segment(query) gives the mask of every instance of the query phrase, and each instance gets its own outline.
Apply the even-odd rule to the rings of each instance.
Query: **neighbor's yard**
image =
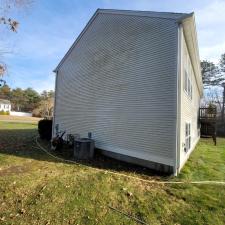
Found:
[[[33,117],[18,116],[6,115],[0,115],[0,121],[7,121],[11,122],[9,121],[18,122],[33,123],[38,123],[39,120],[43,118]]]
[[[37,134],[37,124],[25,123],[0,122],[0,224],[117,224],[136,224],[136,222],[112,210],[107,206],[112,206],[136,217],[149,224],[196,224],[221,224],[225,224],[225,186],[219,185],[165,184],[151,184],[94,170],[93,167],[106,167],[107,169],[151,180],[155,179],[160,180],[214,180],[225,181],[225,139],[218,139],[218,145],[214,147],[211,139],[202,139],[178,178],[161,177],[148,170],[138,167],[132,167],[128,164],[121,163],[117,161],[99,157],[96,162],[86,167],[87,162],[80,165],[59,162],[35,147],[34,138]]]

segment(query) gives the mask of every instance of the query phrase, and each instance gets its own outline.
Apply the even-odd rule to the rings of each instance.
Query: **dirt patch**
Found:
[[[28,172],[30,170],[30,166],[27,164],[19,166],[12,166],[8,168],[1,170],[0,168],[0,176],[9,176],[11,175],[24,173]]]

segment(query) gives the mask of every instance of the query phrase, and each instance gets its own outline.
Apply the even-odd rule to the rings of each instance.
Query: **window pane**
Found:
[[[190,79],[188,77],[188,95],[190,95]]]
[[[186,152],[189,148],[188,147],[189,142],[187,137],[185,140],[185,144]]]
[[[185,127],[185,137],[188,137],[188,124],[186,122]]]
[[[186,153],[191,147],[191,123],[185,123],[185,145]]]
[[[188,83],[187,85],[188,80],[187,82],[188,78],[187,71],[185,69],[185,76],[184,83],[184,87],[185,91],[188,91],[188,87],[187,89]]]

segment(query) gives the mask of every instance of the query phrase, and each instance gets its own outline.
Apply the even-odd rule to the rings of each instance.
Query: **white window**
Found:
[[[186,70],[185,69],[185,73],[184,84],[184,89],[187,93],[188,91],[188,75]]]
[[[185,123],[185,152],[188,152],[190,150],[191,146],[191,124],[189,123]]]
[[[185,75],[184,80],[184,89],[187,94],[191,99],[192,97],[192,85],[190,76],[187,71],[186,69],[185,72],[184,77]]]

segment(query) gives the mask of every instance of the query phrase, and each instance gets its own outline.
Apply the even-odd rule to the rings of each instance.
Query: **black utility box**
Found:
[[[93,158],[94,154],[95,143],[94,140],[87,138],[82,138],[80,139],[76,139],[74,142],[74,158],[77,159],[89,159]]]

